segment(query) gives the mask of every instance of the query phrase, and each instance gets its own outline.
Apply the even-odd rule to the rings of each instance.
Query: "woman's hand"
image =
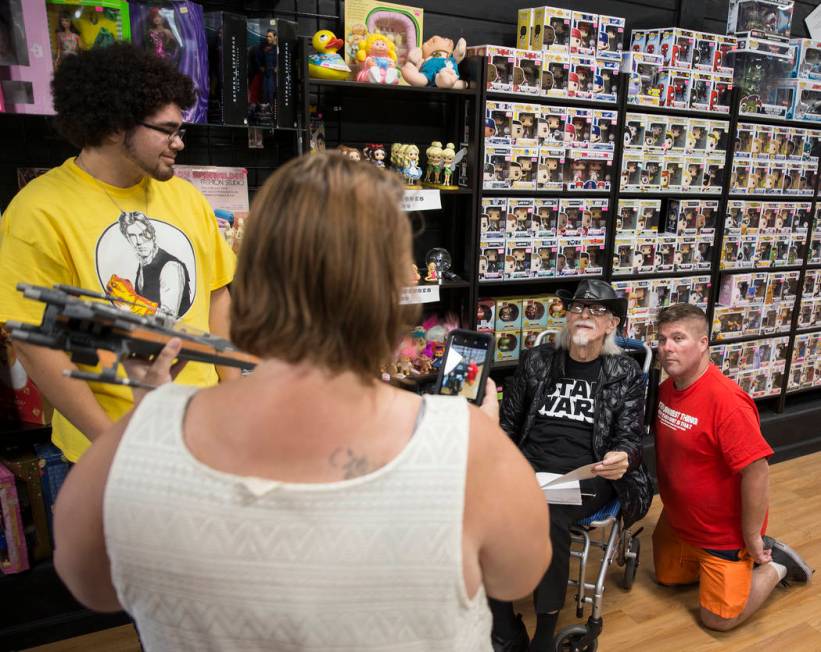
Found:
[[[628,456],[626,452],[622,451],[611,451],[606,453],[602,461],[593,467],[593,471],[598,476],[610,481],[618,480],[625,474],[628,468]]]
[[[489,377],[486,382],[485,394],[480,409],[484,413],[491,419],[494,424],[498,425],[499,421],[499,406],[496,383]]]
[[[182,341],[178,338],[172,338],[157,355],[152,362],[134,359],[129,359],[123,363],[130,380],[148,385],[154,388],[173,381],[185,365],[187,361],[175,361],[182,347]],[[150,390],[146,388],[131,387],[135,406],[136,407]]]

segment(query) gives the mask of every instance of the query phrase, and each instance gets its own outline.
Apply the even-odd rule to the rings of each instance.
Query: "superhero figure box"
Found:
[[[247,41],[246,20],[244,16],[226,12],[206,12],[205,18],[210,80],[208,114],[209,122],[220,124],[243,125],[247,123],[248,102],[247,91]]]
[[[42,2],[28,2],[24,0],[11,0],[0,4],[0,29],[8,32],[0,35],[6,42],[6,47],[0,49],[0,110],[12,113],[39,114],[54,114],[49,86],[53,72],[50,55],[49,32],[45,6]]]
[[[147,4],[131,4],[131,31],[134,44],[155,54],[159,57],[173,63],[178,70],[190,78],[194,85],[196,101],[194,105],[183,113],[183,121],[190,123],[203,123],[207,121],[208,107],[208,53],[205,31],[203,6],[189,0],[166,1]]]

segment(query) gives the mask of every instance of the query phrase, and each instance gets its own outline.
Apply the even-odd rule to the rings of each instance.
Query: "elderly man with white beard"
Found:
[[[567,309],[567,320],[554,345],[545,344],[523,353],[513,380],[506,387],[500,411],[500,424],[530,462],[535,472],[564,473],[593,462],[596,477],[581,482],[583,505],[550,505],[550,520],[553,561],[533,595],[538,626],[531,642],[520,616],[515,615],[511,603],[490,600],[494,617],[493,650],[509,652],[553,651],[553,636],[558,613],[564,603],[569,573],[570,524],[594,513],[617,497],[621,505],[623,522],[628,527],[646,514],[652,499],[652,487],[641,457],[645,399],[644,382],[639,365],[619,348],[614,337],[626,313],[626,300],[618,298],[610,285],[602,280],[582,280],[574,294],[558,291]],[[490,415],[494,406],[482,406]]]

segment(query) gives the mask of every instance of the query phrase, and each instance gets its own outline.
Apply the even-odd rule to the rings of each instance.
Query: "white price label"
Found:
[[[439,301],[440,297],[439,289],[439,285],[421,285],[417,286],[404,287],[400,299],[400,305],[428,303]]]
[[[413,190],[411,189],[404,192],[402,203],[402,209],[406,212],[415,211],[436,210],[441,208],[441,202],[440,191],[436,189]]]

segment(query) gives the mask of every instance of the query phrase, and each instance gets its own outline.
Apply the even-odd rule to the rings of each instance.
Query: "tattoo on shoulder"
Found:
[[[367,474],[369,466],[366,455],[358,455],[350,448],[345,448],[339,447],[333,451],[329,459],[330,464],[335,467],[343,469],[344,475],[344,479],[350,479]]]

